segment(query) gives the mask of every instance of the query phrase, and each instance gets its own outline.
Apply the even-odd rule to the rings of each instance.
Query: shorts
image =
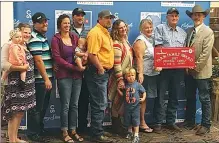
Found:
[[[146,97],[149,98],[156,98],[158,93],[157,94],[158,90],[157,92],[158,88],[158,83],[159,75],[151,76],[144,75],[144,80],[142,84],[146,91]]]
[[[130,111],[130,109],[125,108],[124,113],[124,126],[128,128],[128,127],[133,126],[131,127],[136,127],[140,125],[140,106],[139,104],[136,108],[132,108],[134,109]]]

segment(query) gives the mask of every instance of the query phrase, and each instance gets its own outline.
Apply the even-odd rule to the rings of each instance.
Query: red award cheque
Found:
[[[194,68],[195,66],[195,53],[194,48],[188,47],[156,47],[158,48],[154,48],[154,66],[157,67],[161,67],[164,69],[184,68]]]

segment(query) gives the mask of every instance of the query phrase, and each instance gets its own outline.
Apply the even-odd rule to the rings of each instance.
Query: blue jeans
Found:
[[[187,100],[186,109],[186,118],[185,116],[186,121],[194,124],[195,123],[196,105],[196,91],[198,87],[199,97],[199,99],[201,103],[202,109],[202,119],[201,123],[203,127],[204,126],[208,128],[210,128],[211,124],[210,122],[211,112],[211,105],[209,89],[209,79],[194,79],[191,75],[187,75],[186,78],[186,96]]]
[[[81,89],[82,81],[82,79],[62,78],[64,79],[57,79],[57,85],[60,97],[61,105],[61,111],[60,115],[61,125],[61,130],[76,130],[77,125],[78,113],[78,102]]]
[[[36,97],[36,107],[32,109],[28,110],[27,122],[28,126],[27,131],[27,135],[31,135],[40,134],[40,133],[44,127],[43,121],[48,107],[51,93],[52,90],[46,90],[44,81],[41,83],[35,83]],[[52,78],[50,78],[51,82],[53,82]]]
[[[99,136],[103,135],[103,128],[102,126],[104,118],[104,110],[106,109],[107,105],[107,86],[109,77],[109,73],[107,72],[106,72],[102,75],[97,74],[96,69],[95,67],[91,66],[87,68],[87,69],[85,72],[85,79],[87,83],[89,92],[90,94],[90,98],[91,116],[91,135],[94,136]]]
[[[167,106],[166,119],[166,123],[169,125],[175,124],[176,114],[176,113],[178,106],[178,99],[181,93],[182,94],[183,94],[183,90],[184,82],[184,70],[182,69],[169,69],[165,70],[165,69],[161,71],[160,75],[160,79],[158,91],[158,96],[155,100],[155,123],[158,124],[162,124],[165,119],[165,104],[164,100],[165,98],[165,94],[168,89],[170,89],[169,86],[171,82],[171,89],[169,92],[169,97]]]

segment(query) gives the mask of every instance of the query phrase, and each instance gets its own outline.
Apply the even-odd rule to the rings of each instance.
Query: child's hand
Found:
[[[88,57],[88,52],[85,52],[84,56],[87,57]]]
[[[144,102],[146,98],[140,98],[140,100],[139,98],[140,102]]]
[[[140,102],[144,102],[146,98],[146,92],[144,92],[140,98],[140,100],[139,98]]]

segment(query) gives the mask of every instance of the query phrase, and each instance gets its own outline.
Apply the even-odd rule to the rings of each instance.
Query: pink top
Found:
[[[9,47],[9,62],[13,65],[19,66],[23,65],[27,63],[26,58],[25,51],[24,47],[19,44],[15,44],[11,43],[11,45]]]

